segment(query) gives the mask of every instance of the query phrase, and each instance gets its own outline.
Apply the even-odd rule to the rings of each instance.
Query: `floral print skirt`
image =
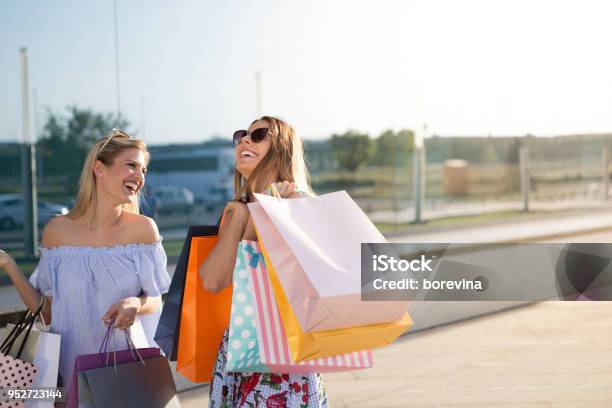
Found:
[[[232,408],[236,407],[255,408],[282,408],[286,407],[305,408],[319,408],[328,407],[327,397],[319,374],[291,374],[227,372],[225,369],[227,357],[228,330],[226,330],[220,345],[210,387],[209,408]]]

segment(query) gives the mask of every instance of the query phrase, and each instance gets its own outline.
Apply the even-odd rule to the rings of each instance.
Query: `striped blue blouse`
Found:
[[[167,272],[167,258],[160,240],[151,244],[128,244],[109,247],[63,246],[52,248],[40,247],[41,255],[38,266],[30,278],[30,282],[44,295],[53,297],[51,332],[61,334],[61,345],[59,371],[66,387],[69,383],[76,355],[97,353],[105,333],[106,328],[101,318],[111,306],[123,298],[142,295],[157,296],[168,291],[170,278]],[[155,313],[139,316],[130,331],[136,347],[157,347],[153,339],[161,311]],[[116,342],[116,351],[128,348],[121,332],[114,335]]]

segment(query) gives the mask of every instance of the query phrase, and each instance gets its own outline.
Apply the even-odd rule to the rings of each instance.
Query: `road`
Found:
[[[364,408],[450,407],[493,407],[497,408],[532,407],[594,407],[609,408],[612,402],[612,344],[609,340],[612,329],[612,304],[608,302],[539,302],[531,305],[462,322],[403,337],[390,346],[374,352],[374,368],[367,370],[323,375],[331,407]],[[206,407],[208,399],[208,387],[181,393],[184,408]]]

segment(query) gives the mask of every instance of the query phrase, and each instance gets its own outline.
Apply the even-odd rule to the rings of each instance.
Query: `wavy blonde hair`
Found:
[[[253,171],[248,182],[235,167],[234,172],[234,179],[235,199],[239,200],[245,198],[249,202],[254,200],[253,193],[261,193],[265,191],[271,182],[282,181],[295,182],[296,189],[311,195],[315,195],[310,184],[310,179],[304,156],[303,141],[295,132],[292,126],[280,119],[269,116],[263,116],[251,122],[264,121],[269,124],[269,135],[271,139],[271,145],[270,149]],[[278,173],[278,180],[273,179]]]
[[[114,129],[110,134],[96,141],[88,153],[84,163],[80,178],[78,191],[74,205],[67,215],[69,218],[74,219],[84,215],[89,208],[95,207],[97,200],[96,178],[93,169],[94,163],[98,160],[107,166],[112,165],[118,155],[127,149],[140,149],[145,155],[146,164],[148,164],[150,157],[146,144],[143,140],[138,139],[134,139],[128,134],[122,130]],[[122,210],[138,214],[139,212],[139,192],[130,203],[122,205]]]

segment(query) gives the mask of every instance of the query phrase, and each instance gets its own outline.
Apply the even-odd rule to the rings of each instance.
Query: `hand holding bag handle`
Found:
[[[273,182],[269,187],[268,189],[270,192],[269,196],[270,195],[273,197],[278,198],[282,198],[282,197],[275,184]]]

